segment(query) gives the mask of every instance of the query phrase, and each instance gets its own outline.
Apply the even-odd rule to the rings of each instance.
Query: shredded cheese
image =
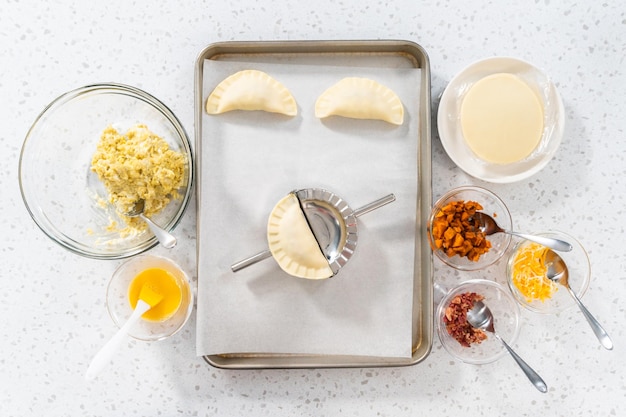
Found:
[[[521,246],[518,250],[513,261],[512,272],[512,281],[515,286],[528,302],[536,300],[544,301],[552,297],[553,294],[559,287],[552,281],[547,278],[546,274],[547,268],[545,264],[545,258],[548,248],[536,243],[530,242]]]

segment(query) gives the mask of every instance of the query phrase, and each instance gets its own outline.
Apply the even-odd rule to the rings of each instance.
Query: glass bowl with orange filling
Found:
[[[427,224],[428,234],[433,253],[446,264],[456,269],[466,271],[483,269],[493,264],[503,257],[512,239],[509,234],[499,233],[487,236],[480,229],[480,225],[473,221],[472,216],[477,210],[491,216],[504,230],[512,230],[512,221],[510,213],[504,202],[494,193],[484,188],[475,186],[463,186],[448,191],[435,202]]]

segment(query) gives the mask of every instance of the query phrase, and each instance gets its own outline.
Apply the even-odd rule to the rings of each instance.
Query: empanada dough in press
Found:
[[[315,114],[319,119],[334,115],[358,119],[369,119],[382,120],[397,125],[402,125],[404,118],[404,107],[396,93],[387,87],[371,79],[356,77],[346,77],[329,88],[318,97],[315,106]]]
[[[293,276],[309,279],[324,279],[333,276],[333,272],[316,239],[308,223],[297,197],[294,193],[289,193],[276,204],[269,217],[267,229],[268,246],[274,258],[282,269],[287,273]]]
[[[257,110],[283,114],[289,116],[297,116],[297,104],[291,92],[281,83],[266,73],[258,70],[242,70],[231,75],[218,84],[209,96],[206,103],[206,110],[208,114],[219,114],[235,110],[243,110],[252,111]]]

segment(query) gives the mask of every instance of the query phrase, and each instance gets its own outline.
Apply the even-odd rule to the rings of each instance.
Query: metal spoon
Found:
[[[552,249],[567,252],[571,251],[573,247],[567,242],[558,239],[540,236],[536,236],[512,231],[508,231],[501,228],[492,217],[482,212],[476,212],[472,217],[480,227],[481,230],[487,235],[498,233],[504,233],[520,237],[543,245]]]
[[[135,204],[132,210],[124,214],[129,217],[140,217],[144,221],[145,221],[150,229],[162,246],[169,249],[174,247],[177,243],[177,239],[171,234],[156,224],[143,214],[145,202],[142,198],[135,203]]]
[[[507,343],[495,332],[493,320],[493,315],[489,308],[481,301],[474,302],[473,308],[467,312],[467,321],[473,328],[485,330],[494,334],[497,340],[498,339],[511,355],[529,379],[538,390],[543,393],[547,393],[547,386],[543,379],[524,361],[519,357]]]
[[[546,274],[547,278],[565,287],[569,293],[574,299],[602,346],[608,350],[612,350],[613,344],[608,334],[595,318],[582,303],[578,297],[568,284],[568,270],[566,265],[562,258],[559,255],[552,251],[548,251],[546,254],[545,263],[547,269]]]

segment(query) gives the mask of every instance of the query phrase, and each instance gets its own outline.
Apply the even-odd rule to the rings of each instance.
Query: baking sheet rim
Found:
[[[421,78],[420,135],[418,173],[418,216],[417,223],[419,244],[416,248],[414,283],[418,281],[415,277],[420,276],[419,285],[414,286],[414,296],[412,336],[412,356],[408,358],[400,358],[328,355],[226,353],[218,355],[207,355],[203,357],[208,364],[217,368],[231,369],[298,368],[385,367],[414,365],[425,359],[431,351],[433,335],[432,283],[433,279],[432,255],[425,232],[425,224],[432,202],[431,167],[431,117],[430,68],[427,54],[421,46],[411,41],[394,40],[308,41],[234,41],[213,43],[207,46],[197,57],[195,69],[195,155],[201,155],[203,101],[202,103],[203,64],[205,59],[217,59],[221,56],[230,55],[314,55],[362,54],[365,56],[389,54],[395,56],[403,55],[412,59],[415,67],[422,69]],[[196,184],[196,197],[197,213],[200,213],[200,200],[201,184],[199,179]],[[201,173],[201,158],[197,157],[196,168]],[[201,258],[197,244],[197,260]],[[416,309],[421,313],[416,320]],[[416,338],[416,332],[422,336]]]

